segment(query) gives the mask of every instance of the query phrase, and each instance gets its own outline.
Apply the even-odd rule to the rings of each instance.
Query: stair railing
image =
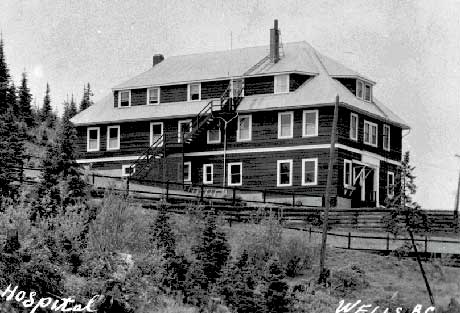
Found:
[[[147,149],[143,151],[139,158],[129,167],[129,170],[130,176],[133,176],[135,172],[134,171],[138,174],[146,168],[146,167],[150,162],[150,158],[155,158],[157,151],[162,150],[163,150],[163,145],[165,145],[164,136],[164,134],[163,134],[157,138]],[[136,170],[136,167],[141,164],[141,161],[144,161],[144,165]]]

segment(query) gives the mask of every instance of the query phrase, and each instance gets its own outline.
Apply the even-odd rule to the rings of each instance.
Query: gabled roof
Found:
[[[281,60],[274,64],[269,62],[266,58],[268,54],[268,46],[247,48],[230,51],[171,57],[166,59],[147,71],[115,87],[114,90],[127,89],[196,81],[227,79],[231,76],[236,77],[258,75],[268,75],[277,73],[294,72],[306,73],[314,75],[294,92],[283,94],[274,94],[256,95],[244,97],[237,111],[271,110],[298,107],[304,107],[333,104],[338,94],[341,103],[380,119],[387,120],[405,129],[409,128],[405,122],[389,109],[374,98],[372,102],[366,102],[356,97],[333,77],[356,77],[372,82],[371,80],[331,59],[322,55],[306,42],[285,43]],[[197,114],[209,100],[194,102],[180,102],[154,106],[138,106],[126,108],[114,108],[112,94],[75,116],[72,120],[76,125],[86,125],[100,123],[117,123],[123,121],[150,120],[165,118],[192,116]]]

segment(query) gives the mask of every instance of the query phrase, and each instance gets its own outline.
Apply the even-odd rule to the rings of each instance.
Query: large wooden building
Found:
[[[166,57],[154,55],[152,68],[115,87],[110,95],[73,118],[78,132],[78,162],[100,173],[185,183],[215,187],[245,187],[304,193],[312,197],[312,203],[325,192],[335,99],[339,97],[337,140],[335,151],[332,192],[340,206],[382,205],[386,197],[394,192],[392,188],[402,155],[402,132],[409,128],[405,122],[373,96],[374,81],[321,54],[306,42],[280,43],[280,32],[276,23],[270,31],[270,45],[218,52]]]

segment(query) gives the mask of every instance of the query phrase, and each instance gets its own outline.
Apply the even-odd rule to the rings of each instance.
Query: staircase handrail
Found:
[[[139,161],[143,160],[145,156],[148,164],[149,158],[149,156],[153,154],[150,153],[155,151],[153,150],[161,147],[165,144],[164,141],[164,134],[163,134],[157,138],[152,145],[151,145],[145,150],[142,153],[139,157],[134,163],[130,165],[129,170],[130,168],[130,177],[133,173],[133,169],[141,162]],[[138,173],[144,169],[144,167],[139,170],[138,169]]]

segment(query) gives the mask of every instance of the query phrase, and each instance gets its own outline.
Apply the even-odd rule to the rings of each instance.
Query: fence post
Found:
[[[427,252],[427,246],[428,242],[427,237],[425,234],[424,245],[424,250],[426,254]]]
[[[94,186],[95,182],[95,175],[96,174],[92,173],[92,183]]]
[[[200,201],[203,202],[204,200],[204,186],[205,185],[201,184],[201,190]]]
[[[292,196],[292,203],[293,207],[297,206],[295,204],[295,193],[293,193]]]
[[[351,249],[351,232],[348,232],[348,246],[347,244],[348,249]]]
[[[127,177],[126,187],[126,191],[129,196],[129,192],[130,178],[129,180],[130,176]]]
[[[266,189],[264,189],[263,194],[263,203],[266,203]]]
[[[166,185],[166,200],[168,203],[169,195],[169,180],[167,180]]]
[[[389,233],[387,233],[386,244],[386,250],[389,251],[390,247],[390,238]]]
[[[309,230],[309,240],[311,243],[312,230],[310,225]]]
[[[233,190],[232,203],[233,207],[234,206],[236,202],[236,189],[234,186]]]

